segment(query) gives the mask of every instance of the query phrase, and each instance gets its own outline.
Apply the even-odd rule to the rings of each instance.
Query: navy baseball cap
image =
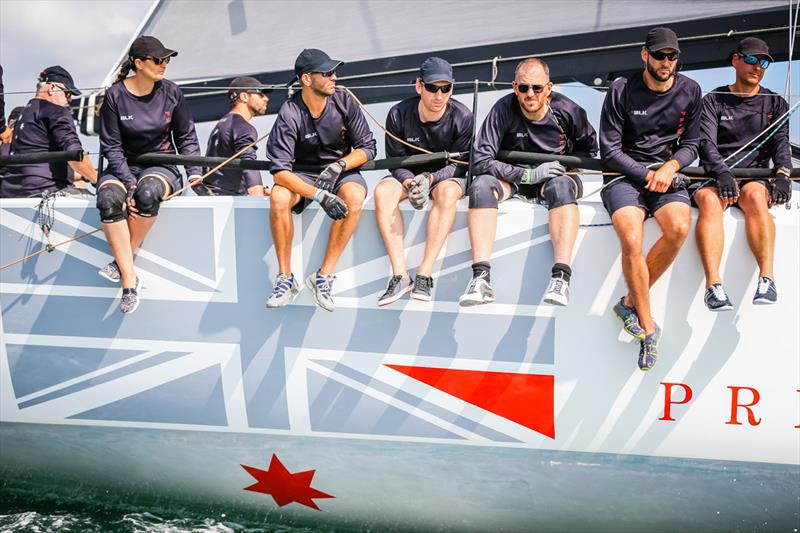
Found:
[[[257,78],[244,76],[246,77],[238,77],[233,80],[229,86],[228,97],[231,102],[235,101],[239,94],[244,93],[261,93],[266,95],[272,92],[272,89],[266,88],[262,88],[262,83]]]
[[[670,48],[680,52],[677,36],[674,31],[666,27],[657,27],[650,30],[647,34],[644,46],[648,51],[657,51]]]
[[[60,66],[56,65],[45,69],[39,74],[39,81],[49,83],[62,83],[66,89],[77,96],[82,94],[75,85],[72,77],[67,70]]]
[[[345,63],[339,60],[333,60],[323,51],[316,49],[304,49],[298,56],[295,62],[294,71],[297,79],[303,74],[316,72],[321,73],[330,72]]]
[[[178,55],[177,51],[166,48],[157,38],[150,36],[138,36],[132,44],[129,50],[129,57],[134,59],[138,58],[142,59],[148,57],[161,59]]]
[[[746,37],[738,43],[735,53],[746,55],[761,56],[766,58],[771,62],[775,61],[769,53],[769,48],[766,42],[756,37]]]
[[[424,83],[431,83],[439,81],[454,83],[453,72],[452,66],[446,60],[436,57],[430,57],[423,62],[420,69],[420,77]]]

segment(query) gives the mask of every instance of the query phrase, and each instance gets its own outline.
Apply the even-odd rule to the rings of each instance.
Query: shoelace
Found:
[[[551,292],[561,293],[564,283],[563,279],[559,278],[555,278],[553,285],[552,291]]]
[[[277,279],[275,288],[274,292],[278,295],[282,295],[286,292],[291,289],[292,285],[293,278],[281,275]]]
[[[759,281],[758,288],[758,293],[762,294],[766,294],[769,290],[770,286],[770,279],[765,277],[761,277]]]
[[[714,284],[710,288],[715,298],[720,301],[724,301],[727,300],[727,296],[722,286]]]
[[[423,276],[416,276],[414,283],[414,290],[429,290],[433,284],[431,279],[427,277]]]
[[[316,279],[316,285],[318,289],[326,298],[330,298],[332,287],[332,283],[335,279],[335,276],[330,276],[320,275],[318,272]]]
[[[385,294],[393,294],[398,284],[402,281],[403,277],[399,275],[395,275],[391,277],[391,278]]]

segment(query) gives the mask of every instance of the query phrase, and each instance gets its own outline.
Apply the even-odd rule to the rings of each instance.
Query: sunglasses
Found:
[[[526,94],[532,90],[536,94],[541,94],[547,86],[545,85],[518,84],[517,83],[516,87],[519,92]]]
[[[170,56],[163,58],[157,58],[148,56],[143,59],[148,60],[152,60],[155,65],[168,64],[170,63],[171,57],[172,56]]]
[[[738,55],[743,59],[746,64],[750,65],[754,65],[758,64],[762,69],[766,69],[770,66],[771,62],[770,60],[763,58],[759,58],[753,55],[747,55],[739,53]]]
[[[65,87],[53,84],[52,84],[54,88],[63,93],[64,93],[65,96],[67,100],[71,100],[73,93],[72,91],[65,88]]]
[[[452,90],[453,84],[448,84],[440,86],[436,85],[432,83],[422,83],[427,92],[433,93],[440,92],[444,94],[448,93]]]
[[[332,70],[325,72],[312,72],[310,73],[315,73],[321,75],[322,77],[329,78],[336,75],[336,69],[332,69]]]
[[[670,61],[675,61],[680,57],[680,53],[676,51],[668,53],[661,51],[648,51],[648,54],[655,59],[659,61],[666,59]]]

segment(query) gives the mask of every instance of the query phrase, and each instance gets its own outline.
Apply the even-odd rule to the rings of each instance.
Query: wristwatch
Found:
[[[776,171],[776,178],[778,174],[779,175],[782,175],[788,178],[791,176],[791,171],[788,169],[784,167],[777,167],[775,173]]]
[[[346,170],[347,163],[346,162],[344,159],[340,159],[335,162],[341,167],[342,171]]]

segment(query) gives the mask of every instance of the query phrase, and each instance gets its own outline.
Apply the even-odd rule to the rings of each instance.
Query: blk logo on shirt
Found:
[[[120,120],[122,121],[126,121],[133,120],[133,115],[120,115]]]
[[[647,110],[633,110],[632,113],[635,116],[647,116]]]

